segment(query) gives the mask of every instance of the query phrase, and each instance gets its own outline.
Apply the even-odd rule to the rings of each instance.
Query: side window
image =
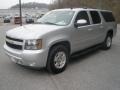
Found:
[[[90,11],[91,16],[93,21],[93,24],[97,24],[101,23],[101,19],[99,13],[96,11]]]
[[[101,13],[103,17],[106,22],[114,22],[115,20],[114,16],[113,16],[112,12],[108,12],[102,11]]]
[[[83,25],[80,26],[90,25],[89,17],[86,11],[82,11],[80,12],[79,12],[76,18],[75,22],[76,24],[77,20],[83,19],[87,20],[87,23]]]

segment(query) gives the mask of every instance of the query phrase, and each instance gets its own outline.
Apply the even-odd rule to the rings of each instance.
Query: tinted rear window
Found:
[[[113,16],[112,12],[106,12],[102,11],[101,13],[106,22],[114,22],[115,20],[114,16]]]

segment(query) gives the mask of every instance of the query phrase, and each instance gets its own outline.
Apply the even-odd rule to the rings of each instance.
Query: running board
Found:
[[[93,46],[83,50],[76,52],[71,55],[71,57],[76,57],[84,55],[93,51],[100,49],[102,46],[102,44],[98,44],[98,45]]]

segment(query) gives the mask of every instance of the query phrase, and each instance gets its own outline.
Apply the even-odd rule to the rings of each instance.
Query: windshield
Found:
[[[58,25],[64,26],[69,24],[70,23],[72,18],[74,14],[74,11],[52,11],[50,12],[42,17],[43,18],[38,19],[37,23],[45,24]]]

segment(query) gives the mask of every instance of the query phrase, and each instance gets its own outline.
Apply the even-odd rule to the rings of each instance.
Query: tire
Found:
[[[54,46],[50,51],[48,56],[47,69],[48,71],[54,74],[57,74],[63,72],[66,68],[68,63],[69,57],[69,53],[67,48],[63,45],[56,45],[58,46]]]
[[[103,45],[102,49],[105,50],[107,50],[111,48],[112,44],[112,35],[109,33],[108,33],[104,42]]]

